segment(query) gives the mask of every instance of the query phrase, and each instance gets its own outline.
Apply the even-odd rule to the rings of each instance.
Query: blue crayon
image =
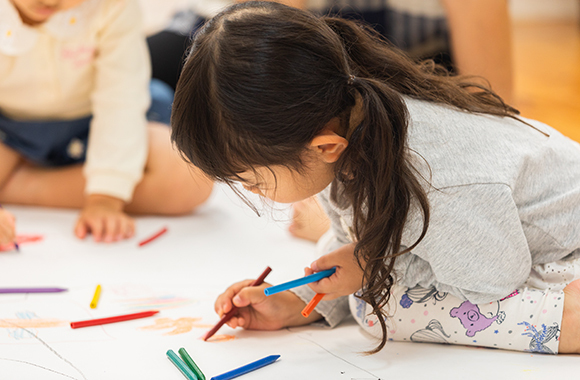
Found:
[[[199,380],[195,373],[190,369],[174,351],[170,349],[166,353],[167,356],[170,360],[182,373],[188,380]]]
[[[318,281],[335,273],[336,268],[333,268],[326,270],[288,282],[270,287],[263,289],[266,296],[272,295],[293,288],[303,285]]]
[[[271,355],[233,370],[213,377],[212,376],[211,380],[228,380],[245,374],[265,366],[274,363],[281,355]]]

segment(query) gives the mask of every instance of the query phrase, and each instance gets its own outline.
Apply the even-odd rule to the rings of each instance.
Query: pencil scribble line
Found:
[[[79,373],[80,373],[83,378],[83,379],[88,380],[87,379],[83,372],[75,366],[72,363],[62,356],[45,342],[35,334],[29,330],[23,327],[8,321],[4,319],[0,319],[0,320],[13,326],[22,329],[27,332],[33,337],[39,341],[59,358],[68,364],[73,368]]]
[[[57,371],[43,366],[28,362],[20,360],[15,359],[3,358],[0,357],[0,361],[1,360],[16,362],[21,363],[37,367],[63,376],[71,379],[78,380],[80,380],[79,379],[63,373]]]
[[[303,334],[297,333],[299,334],[295,334],[300,338],[306,340],[314,344],[333,356],[358,369],[365,372],[374,377],[378,380],[382,380],[377,376],[365,369],[356,365],[341,357],[335,354],[318,343],[313,340],[310,339],[303,336],[301,335]],[[289,328],[285,328],[289,331],[291,332],[293,331]]]

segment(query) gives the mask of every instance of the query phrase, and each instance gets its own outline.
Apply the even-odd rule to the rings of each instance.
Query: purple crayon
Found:
[[[67,291],[68,289],[64,288],[45,287],[41,288],[0,288],[0,294],[23,293],[55,293]]]

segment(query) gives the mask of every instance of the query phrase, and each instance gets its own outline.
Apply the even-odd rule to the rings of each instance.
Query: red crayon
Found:
[[[167,228],[165,227],[162,229],[154,235],[140,242],[139,242],[138,246],[140,247],[151,242],[152,241],[156,239],[162,235],[167,232]]]
[[[79,328],[100,325],[113,323],[142,318],[149,317],[159,313],[159,311],[146,311],[142,312],[130,314],[111,317],[89,320],[75,322],[71,322],[70,325],[72,329]]]
[[[236,306],[233,306],[231,310],[223,316],[217,324],[210,330],[204,335],[203,340],[206,341],[212,336],[228,321],[234,316],[238,309]],[[250,286],[258,286],[262,284],[266,277],[272,270],[270,267],[267,267],[261,275],[253,282],[252,282]]]

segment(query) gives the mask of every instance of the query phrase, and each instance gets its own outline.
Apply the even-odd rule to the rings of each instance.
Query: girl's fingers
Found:
[[[329,253],[322,256],[311,264],[310,268],[316,272],[329,269],[333,267],[342,267],[351,266],[356,261],[354,257],[355,244],[351,243],[343,246]]]
[[[240,327],[244,328],[246,323],[244,318],[240,316],[236,316],[238,317],[233,317],[226,323],[230,328],[234,329],[238,327]]]
[[[247,287],[241,290],[232,300],[233,304],[238,307],[243,307],[260,303],[264,301],[267,297],[264,293],[264,286],[258,286],[254,287]]]
[[[234,329],[238,327],[246,328],[247,326],[247,322],[245,321],[250,320],[244,315],[248,313],[244,313],[240,311],[241,312],[237,315],[233,317],[227,322],[226,323],[229,327]]]
[[[325,270],[338,266],[340,252],[337,250],[322,256],[311,264],[310,268],[315,272],[319,272]]]
[[[335,287],[330,279],[331,278],[324,278],[316,282],[308,284],[311,289],[317,293],[319,293],[332,294]],[[332,276],[336,276],[337,275],[333,274]]]
[[[224,314],[230,311],[232,306],[232,298],[242,289],[250,285],[254,280],[245,280],[234,284],[227,288],[225,292],[218,296],[214,305],[214,308],[217,314]]]

